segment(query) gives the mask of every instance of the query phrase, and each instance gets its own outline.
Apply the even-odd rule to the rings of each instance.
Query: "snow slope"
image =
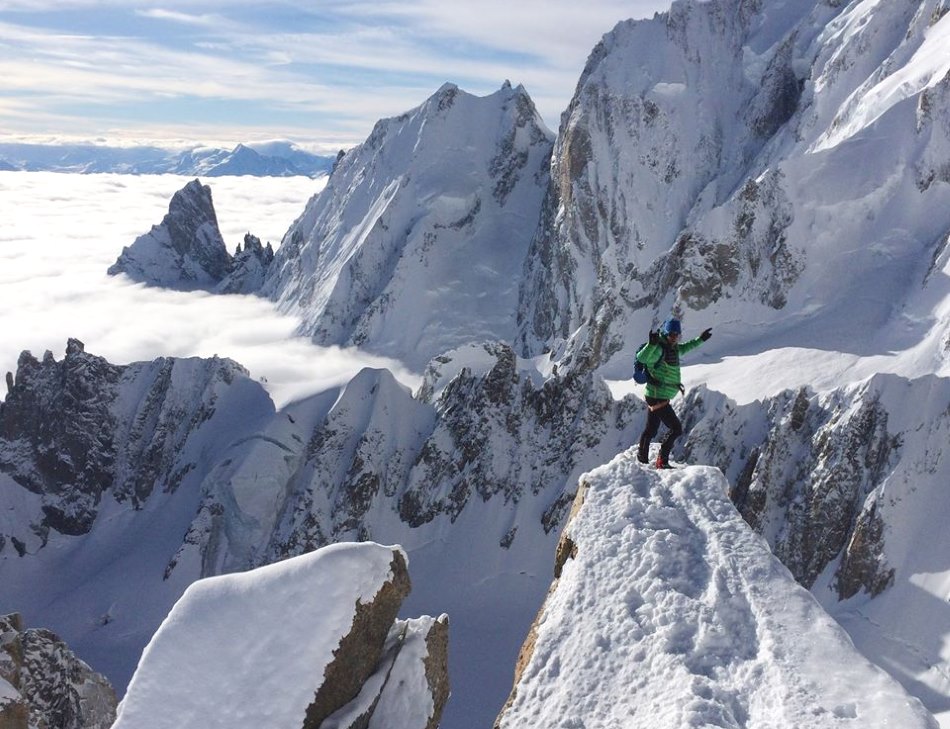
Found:
[[[766,543],[752,532],[726,497],[727,484],[716,469],[692,466],[661,474],[637,464],[632,449],[583,477],[575,510],[562,538],[562,567],[524,648],[513,695],[495,726],[502,728],[567,726],[588,728],[710,726],[756,728],[901,727],[937,727],[933,717],[882,670],[861,657],[845,633],[771,553]]]
[[[285,235],[263,289],[282,309],[298,313],[304,322],[302,331],[321,344],[354,344],[401,360],[418,370],[434,356],[465,343],[512,338],[521,265],[537,223],[537,213],[547,180],[552,139],[524,88],[505,84],[499,91],[479,99],[448,83],[419,107],[399,117],[380,121],[367,141],[340,158],[325,188],[309,202],[305,211]]]

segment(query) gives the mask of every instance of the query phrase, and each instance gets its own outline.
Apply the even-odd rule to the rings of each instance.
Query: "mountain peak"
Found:
[[[448,82],[418,107],[398,117],[379,121],[368,139],[341,158],[325,189],[312,199],[303,214],[285,236],[262,291],[285,306],[302,309],[303,332],[326,344],[352,344],[390,356],[405,357],[410,366],[423,367],[433,356],[468,342],[510,339],[514,331],[518,284],[527,247],[538,224],[529,211],[538,210],[547,185],[552,138],[523,89],[507,89],[479,98]],[[454,280],[451,286],[444,285],[449,270]]]
[[[125,274],[134,280],[180,290],[190,290],[213,287],[229,273],[232,259],[227,251],[219,229],[210,189],[196,178],[174,194],[169,204],[168,212],[160,224],[125,248],[113,266],[108,269],[109,275]]]

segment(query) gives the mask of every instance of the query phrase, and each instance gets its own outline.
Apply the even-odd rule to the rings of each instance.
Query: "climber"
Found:
[[[670,402],[678,392],[685,393],[680,377],[680,355],[693,350],[711,337],[711,328],[707,328],[696,338],[680,344],[681,326],[679,319],[671,318],[664,322],[658,331],[651,331],[649,341],[636,353],[636,359],[646,367],[649,375],[646,390],[648,413],[646,425],[639,440],[638,459],[641,463],[648,463],[650,443],[657,433],[661,422],[667,427],[668,433],[663,441],[655,466],[659,468],[670,468],[669,457],[674,442],[682,434],[682,426]]]

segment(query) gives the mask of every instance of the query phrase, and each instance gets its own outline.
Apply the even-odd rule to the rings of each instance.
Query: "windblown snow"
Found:
[[[572,550],[550,592],[523,651],[521,671],[511,699],[496,725],[499,729],[561,726],[589,729],[648,726],[655,729],[709,726],[760,729],[775,727],[936,728],[934,718],[883,671],[859,655],[847,635],[771,553],[765,541],[752,532],[726,497],[727,483],[718,469],[696,466],[660,473],[639,466],[630,450],[582,477],[574,514],[561,539]]]

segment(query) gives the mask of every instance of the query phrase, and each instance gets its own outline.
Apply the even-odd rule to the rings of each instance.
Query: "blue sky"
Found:
[[[649,16],[668,7],[669,0],[490,0],[459,2],[448,0],[318,0],[312,3],[161,0],[4,0],[0,12],[0,139],[61,140],[225,144],[285,137],[326,152],[363,141],[378,118],[396,115],[416,106],[448,80],[479,96],[496,90],[506,79],[526,86],[550,128],[555,129],[589,53],[597,41],[621,19]]]

